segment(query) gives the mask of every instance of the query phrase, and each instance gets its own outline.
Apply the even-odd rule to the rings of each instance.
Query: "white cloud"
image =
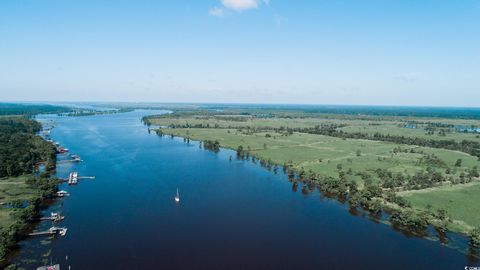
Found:
[[[229,10],[231,10],[239,12],[246,10],[259,8],[259,6],[263,4],[268,6],[270,4],[270,0],[220,0],[221,3],[223,7],[217,7],[217,6],[210,8],[208,12],[211,16],[220,17],[224,17],[228,11]]]
[[[261,3],[264,3],[265,5],[269,5],[270,0],[221,0],[222,5],[227,8],[232,10],[239,11],[245,10],[258,8]]]
[[[214,8],[209,9],[209,14],[212,16],[218,17],[222,17],[226,14],[224,14],[224,10],[222,8],[216,7],[212,7]]]
[[[259,0],[221,0],[222,4],[227,8],[234,10],[239,11],[257,8],[259,4]]]

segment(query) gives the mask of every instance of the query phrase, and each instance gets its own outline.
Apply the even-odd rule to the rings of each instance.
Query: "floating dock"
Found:
[[[69,175],[68,179],[64,180],[70,185],[74,185],[78,183],[78,180],[83,179],[95,179],[95,176],[80,176],[79,177],[78,172],[71,172]]]
[[[62,236],[65,236],[67,231],[67,228],[63,227],[51,227],[51,228],[45,231],[33,232],[28,234],[29,236],[33,236],[50,235],[56,235],[58,234]]]
[[[72,172],[69,174],[68,183],[69,185],[73,185],[78,183],[78,172]]]
[[[65,219],[66,218],[58,213],[52,212],[50,216],[46,217],[41,217],[40,220],[49,220],[53,222],[59,222]]]

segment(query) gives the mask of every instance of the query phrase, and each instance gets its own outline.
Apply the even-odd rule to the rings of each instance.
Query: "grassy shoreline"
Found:
[[[238,156],[244,159],[257,161],[265,167],[275,170],[282,169],[305,192],[317,188],[324,193],[332,194],[342,201],[347,201],[352,209],[363,209],[374,216],[386,211],[390,216],[390,225],[421,236],[429,225],[433,225],[439,234],[445,235],[447,230],[471,236],[473,246],[478,236],[479,219],[467,218],[476,214],[476,209],[461,204],[458,200],[462,198],[473,203],[477,201],[473,192],[458,194],[447,188],[451,186],[460,190],[461,186],[478,185],[479,181],[478,173],[479,159],[463,151],[406,144],[389,141],[344,137],[334,133],[319,134],[299,131],[313,129],[312,125],[323,123],[326,127],[340,130],[348,128],[359,129],[381,129],[382,125],[387,127],[382,136],[389,136],[388,131],[395,130],[397,136],[402,136],[415,142],[415,134],[422,138],[433,138],[441,140],[446,137],[450,140],[460,142],[466,138],[477,140],[477,135],[460,133],[452,129],[452,123],[462,123],[461,119],[447,119],[448,123],[443,123],[441,119],[436,119],[434,124],[429,120],[426,124],[418,122],[425,134],[420,129],[413,131],[397,123],[393,126],[390,122],[378,121],[374,124],[370,117],[366,123],[349,115],[348,120],[331,118],[326,119],[269,117],[265,118],[249,115],[236,115],[226,112],[222,114],[203,113],[199,114],[181,111],[168,115],[150,117],[144,120],[145,124],[160,126],[157,130],[158,134],[178,137],[202,142],[205,148],[214,150],[220,147],[236,150]],[[433,192],[446,189],[453,201],[452,206],[439,203]],[[423,191],[430,196],[417,198],[417,190]],[[397,122],[407,123],[406,121],[396,118]],[[445,127],[449,128],[447,133]]]
[[[228,131],[220,130],[220,132],[223,132],[223,136],[211,136],[214,135],[219,135],[215,130],[212,134],[212,130],[196,129],[177,129],[163,128],[158,131],[164,135],[184,138],[185,139],[193,140],[205,143],[207,141],[218,141],[220,147],[235,151],[238,150],[237,143],[249,143],[249,140],[229,140],[224,136],[236,136],[228,134],[232,134],[233,130]],[[268,164],[271,163],[272,167],[277,166],[282,168],[286,162],[289,170],[294,172],[298,176],[301,170],[305,168],[304,164],[309,164],[304,161],[299,163],[291,162],[281,158],[281,156],[286,157],[290,160],[296,160],[288,151],[299,146],[297,145],[283,149],[287,151],[277,155],[275,148],[271,148],[263,149],[261,146],[264,141],[261,140],[254,145],[257,147],[250,147],[250,156],[255,158]],[[448,229],[457,232],[466,234],[475,226],[470,225],[462,227],[454,226]],[[331,169],[326,177],[334,177],[337,169],[337,164],[333,158],[330,163],[326,162]],[[384,201],[384,207],[395,209],[399,208],[390,203]],[[358,177],[352,176],[352,179],[358,180],[358,188],[362,189],[364,185]],[[304,136],[321,136],[319,135],[300,134]],[[256,139],[264,139],[263,135]],[[305,151],[301,151],[301,155],[305,155]],[[437,189],[437,186],[431,189]],[[206,136],[206,132],[210,136]],[[354,159],[352,163],[356,163]],[[297,154],[299,153],[289,152],[292,153]],[[463,153],[458,154],[463,155]]]

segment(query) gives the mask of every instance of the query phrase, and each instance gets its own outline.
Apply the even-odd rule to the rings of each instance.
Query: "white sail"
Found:
[[[175,201],[178,202],[180,201],[179,192],[177,187],[177,192],[175,197]]]

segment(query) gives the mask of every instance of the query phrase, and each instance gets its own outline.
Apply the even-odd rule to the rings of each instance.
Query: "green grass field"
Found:
[[[26,176],[22,176],[18,177],[13,177],[4,179],[0,179],[0,227],[9,226],[12,221],[10,214],[11,210],[3,206],[3,204],[17,200],[28,200],[35,197],[37,193],[35,189],[25,183]]]
[[[400,192],[399,194],[408,200],[416,207],[420,209],[426,209],[430,205],[434,209],[446,209],[450,217],[455,220],[454,225],[458,227],[458,229],[471,228],[480,226],[480,182],[476,182],[463,185],[449,186],[424,190]]]
[[[360,122],[351,120],[337,120],[309,118],[294,119],[286,118],[256,118],[248,116],[243,116],[233,115],[231,116],[219,116],[215,117],[197,116],[189,116],[178,118],[174,117],[170,118],[155,118],[151,119],[151,123],[155,125],[165,126],[176,125],[174,126],[189,125],[200,125],[213,127],[217,126],[223,128],[240,128],[244,127],[259,128],[278,128],[282,127],[299,128],[304,128],[313,127],[316,125],[330,123],[345,123],[360,124]]]
[[[475,120],[443,119],[442,120],[436,119],[400,118],[392,118],[392,120],[381,120],[370,117],[369,120],[356,119],[352,117],[346,119],[330,116],[323,118],[256,118],[251,116],[235,115],[201,116],[190,115],[179,117],[167,117],[153,118],[150,120],[152,124],[162,126],[179,126],[188,125],[193,126],[200,125],[212,127],[229,128],[243,128],[247,127],[254,128],[271,128],[271,129],[283,127],[287,128],[311,128],[317,125],[328,124],[347,125],[339,129],[345,132],[351,133],[355,132],[366,133],[371,135],[375,133],[388,134],[398,136],[415,137],[436,140],[453,140],[457,141],[468,140],[480,142],[480,134],[466,133],[457,132],[453,129],[446,129],[445,136],[440,136],[438,132],[440,128],[435,131],[434,134],[428,134],[425,129],[426,125],[419,125],[416,129],[400,127],[399,125],[405,124],[408,119],[419,121],[426,121],[434,123],[439,123],[457,125],[475,125],[480,126],[480,121]]]

